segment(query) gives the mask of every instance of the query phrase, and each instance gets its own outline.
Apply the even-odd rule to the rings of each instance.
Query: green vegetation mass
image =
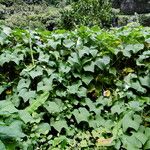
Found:
[[[82,150],[98,150],[105,149],[112,150],[116,149],[139,150],[141,149],[146,150],[150,149],[150,89],[150,28],[146,27],[142,27],[136,24],[132,24],[119,28],[113,28],[108,31],[97,27],[88,28],[83,26],[72,31],[58,30],[52,32],[46,31],[26,29],[11,29],[7,27],[0,27],[0,105],[0,150],[15,150],[19,149],[24,150]]]

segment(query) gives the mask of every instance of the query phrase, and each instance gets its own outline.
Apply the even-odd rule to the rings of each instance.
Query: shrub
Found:
[[[54,32],[43,31],[14,30],[4,27],[0,27],[0,42],[1,46],[0,55],[0,113],[1,117],[0,128],[0,149],[29,149],[33,150],[36,149],[49,150],[60,149],[64,150],[75,149],[125,149],[129,150],[138,149],[150,149],[150,113],[149,109],[150,105],[150,65],[149,61],[150,55],[150,28],[138,26],[132,24],[124,27],[112,29],[110,31],[102,30],[97,27],[90,28],[86,27],[82,27],[72,31],[58,30]]]
[[[110,0],[79,0],[79,1],[72,4],[72,9],[68,11],[69,10],[64,10],[64,12],[62,12],[62,26],[65,28],[70,29],[76,26],[77,25],[81,25],[92,26],[97,25],[103,27],[110,27],[111,25],[111,17],[112,19],[111,10],[111,4]]]
[[[53,6],[47,6],[47,4],[43,2],[41,5],[33,4],[28,5],[28,4],[22,2],[21,4],[15,3],[12,6],[8,7],[4,6],[6,5],[0,5],[1,11],[1,15],[0,16],[1,22],[3,21],[5,25],[6,25],[12,28],[27,28],[29,27],[29,23],[30,21],[30,26],[35,29],[36,28],[45,29],[50,27],[48,26],[52,26],[51,29],[56,28],[59,26],[60,19],[60,15],[59,8],[57,8]]]

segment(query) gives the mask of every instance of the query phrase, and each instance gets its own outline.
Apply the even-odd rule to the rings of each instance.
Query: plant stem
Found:
[[[35,64],[33,54],[32,46],[31,35],[30,22],[29,20],[29,44],[31,57],[32,63],[34,67]]]

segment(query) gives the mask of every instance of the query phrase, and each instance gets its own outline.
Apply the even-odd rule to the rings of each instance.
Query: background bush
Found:
[[[12,28],[28,28],[29,26],[29,20],[30,22],[30,26],[34,28],[46,29],[46,28],[50,30],[61,28],[70,29],[72,29],[77,26],[85,25],[89,26],[98,25],[102,27],[110,27],[112,18],[111,11],[111,4],[110,0],[67,0],[59,1],[61,0],[56,1],[46,0],[34,0],[36,1],[30,0],[15,1],[13,0],[7,1],[7,2],[2,0],[0,3],[0,23],[8,26]]]
[[[101,27],[110,27],[111,25],[112,18],[111,5],[111,1],[109,0],[80,0],[70,5],[72,6],[71,9],[64,10],[64,11],[62,14],[62,24],[63,28],[70,29],[77,26],[77,25],[81,25],[92,26],[97,25]]]
[[[150,101],[150,65],[149,61],[150,55],[150,28],[143,27],[132,24],[121,28],[111,29],[110,31],[102,30],[97,27],[90,28],[86,27],[82,27],[72,31],[58,30],[54,32],[31,30],[19,30],[21,29],[12,30],[6,27],[0,27],[0,43],[1,47],[0,54],[0,113],[1,118],[0,123],[0,150],[11,149],[32,149],[53,150],[60,149],[64,150],[77,149],[125,149],[129,150],[150,149],[150,113],[149,109]]]
[[[61,16],[60,12],[60,8],[56,8],[55,5],[49,4],[45,1],[12,1],[11,5],[9,5],[9,8],[5,2],[0,2],[0,23],[8,26],[14,28],[29,28],[29,21],[30,23],[30,27],[35,28],[44,29],[48,28],[47,29],[53,30],[54,28],[58,28],[60,20],[60,16]]]

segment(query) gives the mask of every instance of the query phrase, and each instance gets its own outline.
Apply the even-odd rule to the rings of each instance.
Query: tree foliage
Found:
[[[68,29],[72,28],[78,25],[84,25],[89,26],[98,25],[102,27],[110,27],[111,25],[111,21],[112,17],[111,13],[111,1],[109,0],[80,0],[72,4],[72,8],[70,10],[66,10],[63,12],[62,19],[62,23],[63,27],[67,28]]]

